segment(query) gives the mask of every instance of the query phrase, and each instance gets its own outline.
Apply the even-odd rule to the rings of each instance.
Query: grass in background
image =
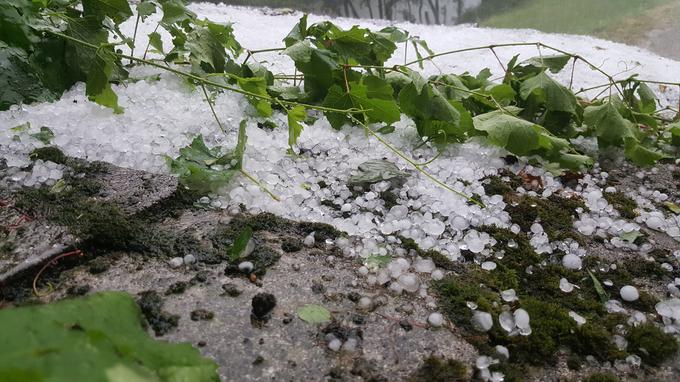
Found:
[[[595,35],[605,35],[622,23],[635,18],[658,7],[671,3],[680,3],[676,0],[537,0],[531,0],[505,13],[493,16],[481,21],[480,25],[484,26],[504,28],[530,28],[548,32]]]

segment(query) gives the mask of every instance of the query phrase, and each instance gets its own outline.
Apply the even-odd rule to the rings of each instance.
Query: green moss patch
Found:
[[[412,376],[406,379],[407,382],[449,382],[468,381],[466,366],[461,362],[457,360],[443,359],[432,356],[430,356],[423,361],[423,363]]]
[[[582,240],[580,236],[573,228],[573,222],[574,218],[577,214],[575,209],[580,208],[586,209],[585,205],[582,200],[575,198],[567,198],[555,195],[552,195],[546,199],[525,195],[520,196],[514,196],[507,201],[509,205],[505,209],[510,215],[513,222],[519,225],[524,232],[529,231],[532,224],[538,219],[544,230],[551,241],[562,240],[570,238],[578,241]]]
[[[616,285],[622,285],[623,276],[617,278],[617,272],[600,273],[598,263],[593,256],[582,271],[567,269],[560,264],[561,253],[554,256],[536,255],[525,233],[515,234],[506,229],[490,226],[477,228],[492,235],[498,242],[495,249],[505,251],[504,257],[493,260],[498,266],[492,271],[484,271],[476,264],[458,265],[457,274],[432,283],[432,291],[438,296],[440,309],[460,329],[467,340],[479,349],[482,354],[493,354],[493,347],[497,345],[507,346],[510,351],[510,364],[521,365],[553,365],[560,349],[566,349],[572,357],[571,368],[577,368],[585,355],[591,355],[601,361],[612,361],[625,358],[629,354],[616,348],[612,340],[617,325],[626,325],[627,315],[607,314],[602,301],[609,297],[598,292],[598,286],[587,270],[591,269],[595,278],[613,278]],[[524,308],[530,314],[532,333],[528,336],[511,336],[499,326],[498,316],[505,309],[515,310]],[[490,312],[494,320],[494,326],[489,332],[481,333],[474,329],[471,322],[473,311],[467,306],[473,302],[480,311]],[[626,303],[627,307],[652,312],[657,299],[641,290],[639,301]],[[499,292],[513,288],[520,300],[512,302],[503,302]],[[563,292],[558,285],[562,277],[579,286],[569,293]],[[586,318],[586,323],[580,326],[568,315],[571,310]],[[626,284],[633,284],[626,272]]]
[[[638,214],[634,211],[638,207],[636,202],[621,192],[617,192],[611,193],[605,192],[603,196],[607,201],[611,205],[619,212],[622,217],[629,219],[634,219]]]
[[[628,351],[638,355],[646,363],[653,366],[659,366],[667,359],[675,355],[678,350],[678,342],[672,335],[664,333],[663,331],[650,322],[636,327],[631,328],[626,336],[628,343]]]
[[[507,170],[502,169],[499,174],[500,175],[486,177],[483,181],[483,185],[486,195],[508,195],[516,192],[516,189],[522,186],[522,179],[515,174]]]

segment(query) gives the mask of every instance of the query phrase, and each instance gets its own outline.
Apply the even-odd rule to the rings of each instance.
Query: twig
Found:
[[[51,265],[56,265],[59,260],[66,257],[78,255],[76,256],[83,256],[83,252],[80,250],[76,250],[62,254],[47,262],[40,270],[36,275],[33,280],[32,286],[34,294],[38,297],[44,297],[48,295],[52,292],[52,288],[50,285],[50,290],[46,294],[42,294],[38,291],[37,287],[37,283],[42,273]]]

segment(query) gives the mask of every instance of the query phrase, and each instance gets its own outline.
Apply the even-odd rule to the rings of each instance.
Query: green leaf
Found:
[[[402,43],[408,41],[409,36],[409,32],[400,28],[393,26],[389,26],[382,29],[377,33],[384,35],[391,41],[395,43]]]
[[[654,164],[659,160],[668,157],[667,155],[653,148],[646,147],[633,138],[628,138],[626,141],[625,154],[628,159],[639,166],[650,166]]]
[[[196,14],[188,10],[185,5],[183,0],[165,0],[161,2],[163,13],[162,23],[168,25],[175,24],[179,24],[183,22],[191,20],[196,18]]]
[[[239,86],[246,91],[267,98],[266,99],[250,96],[246,96],[251,104],[254,106],[260,116],[267,117],[271,117],[273,110],[270,101],[268,100],[269,96],[267,92],[267,80],[262,77],[243,78],[237,77],[236,79]]]
[[[42,142],[43,144],[48,145],[54,137],[54,132],[53,134],[52,130],[47,127],[43,126],[38,133],[30,134],[30,136]]]
[[[318,49],[313,47],[310,42],[306,40],[295,44],[282,52],[292,58],[298,71],[304,74],[304,89],[311,101],[318,101],[324,99],[329,89],[334,83],[334,74],[340,67],[337,61],[337,55],[331,51]]]
[[[362,260],[363,264],[370,269],[374,270],[386,266],[392,259],[392,257],[388,255],[372,255]]]
[[[89,68],[86,85],[86,95],[93,101],[101,105],[113,109],[115,113],[120,113],[124,110],[118,105],[117,96],[113,91],[109,82],[113,71],[114,61],[112,57],[104,51],[99,51],[92,62],[91,67]]]
[[[360,82],[349,82],[349,92],[337,85],[331,86],[322,106],[343,110],[351,109],[353,108],[366,110],[365,114],[366,118],[365,123],[370,123],[383,122],[387,124],[393,123],[399,120],[401,113],[393,95],[393,88],[383,80],[375,76],[366,76],[361,78]],[[345,114],[339,113],[326,113],[330,123],[334,128],[339,129],[345,123],[349,122],[349,118]]]
[[[385,125],[376,130],[376,132],[377,132],[384,135],[393,133],[395,131],[395,127],[391,125]]]
[[[297,309],[297,314],[299,318],[306,322],[310,324],[319,324],[327,322],[331,320],[331,314],[327,309],[322,306],[314,304],[307,304]]]
[[[415,51],[418,62],[420,69],[424,68],[423,60],[424,58],[420,50],[421,49],[425,50],[425,51],[429,56],[433,56],[434,52],[430,49],[426,42],[427,41],[422,40],[416,36],[411,36],[410,40]]]
[[[45,87],[40,74],[41,69],[33,65],[29,60],[28,54],[22,49],[16,48],[0,48],[0,90],[0,110],[7,110],[10,106],[23,103],[28,104],[35,102],[55,101],[61,94],[61,92],[55,92]]]
[[[14,127],[10,128],[10,131],[17,133],[26,132],[30,129],[31,125],[30,122],[25,122],[25,123],[18,125]]]
[[[625,119],[619,112],[614,104],[611,100],[599,106],[590,106],[585,109],[584,114],[584,121],[587,126],[595,131],[595,135],[600,143],[606,145],[623,146],[625,139],[635,138],[634,127],[633,123]]]
[[[668,201],[663,203],[666,208],[670,211],[675,214],[680,214],[680,206],[672,202],[668,202]]]
[[[156,10],[156,5],[151,1],[146,0],[142,0],[137,6],[137,11],[138,15],[142,20],[143,22],[149,16],[155,13],[157,9]]]
[[[668,129],[671,134],[671,144],[675,146],[680,146],[680,122],[678,122],[668,126]]]
[[[24,49],[28,49],[34,44],[39,42],[40,38],[36,32],[32,27],[39,15],[38,13],[39,9],[36,5],[27,0],[0,0],[0,43],[4,42],[11,47],[18,47]]]
[[[253,231],[251,227],[247,226],[241,231],[235,240],[229,252],[229,262],[234,263],[240,259],[242,255],[246,250],[250,243],[253,235]]]
[[[124,381],[177,381],[218,382],[219,378],[215,362],[202,356],[188,343],[176,344],[151,339],[141,325],[142,319],[138,305],[129,294],[118,292],[105,292],[83,298],[62,300],[55,303],[14,308],[0,309],[0,323],[3,328],[3,339],[0,345],[0,381],[84,381],[101,382]]]
[[[626,232],[620,235],[620,238],[625,241],[632,244],[633,243],[640,237],[644,236],[643,234],[638,231],[629,231],[631,232]]]
[[[289,134],[288,143],[291,149],[296,144],[299,137],[303,129],[303,126],[300,122],[305,120],[307,116],[306,110],[304,106],[298,105],[288,111],[287,115],[289,128]]]
[[[304,14],[300,19],[298,23],[292,29],[284,40],[286,47],[289,47],[305,39],[307,35],[307,14]]]
[[[190,146],[180,149],[180,155],[177,159],[166,158],[170,171],[179,176],[179,183],[185,188],[202,193],[216,192],[228,184],[236,173],[241,169],[246,140],[245,125],[242,121],[237,145],[234,151],[223,155],[216,149],[209,149],[205,144],[201,135],[195,137]]]
[[[103,20],[104,17],[108,17],[112,19],[116,25],[120,24],[132,16],[132,11],[127,0],[82,0],[82,3],[84,16],[93,16]]]
[[[402,111],[413,119],[416,123],[419,135],[423,137],[427,136],[435,140],[435,142],[442,143],[460,141],[466,138],[467,130],[461,125],[462,117],[460,111],[442,95],[440,91],[429,84],[425,84],[419,92],[416,80],[402,89],[399,94],[399,105]]]
[[[605,290],[602,285],[593,273],[589,270],[588,269],[588,273],[592,280],[595,288],[596,292],[600,298],[601,302],[604,304],[609,300],[609,296],[607,292]]]
[[[520,89],[520,95],[525,101],[530,97],[534,97],[538,103],[545,104],[546,109],[550,111],[559,111],[573,114],[577,114],[578,104],[576,98],[573,93],[547,75],[545,72],[543,72],[522,82]]]
[[[486,132],[488,140],[492,143],[506,149],[516,155],[525,156],[529,154],[540,147],[540,137],[538,132],[533,123],[505,113],[501,111],[496,111],[480,115],[473,118],[475,129]]]
[[[384,181],[388,181],[393,184],[403,184],[406,180],[409,174],[401,171],[394,163],[384,160],[370,160],[360,164],[358,167],[358,174],[349,177],[348,182],[350,189],[356,187],[366,187],[372,184]]]
[[[149,43],[158,53],[163,54],[164,52],[163,43],[161,37],[161,35],[157,32],[153,32],[148,35],[149,39]]]
[[[646,83],[640,82],[638,87],[637,92],[640,98],[640,102],[641,106],[640,111],[644,113],[649,114],[656,112],[656,106],[657,98],[655,94],[649,87]]]
[[[536,72],[546,69],[553,73],[557,73],[561,71],[571,59],[573,57],[569,55],[553,55],[541,56],[533,57],[521,63],[520,65],[526,67],[522,69],[525,71],[529,68],[533,69]]]

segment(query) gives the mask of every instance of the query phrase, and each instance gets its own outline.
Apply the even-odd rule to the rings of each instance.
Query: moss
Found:
[[[245,227],[250,227],[254,232],[261,231],[268,231],[273,233],[303,236],[306,236],[313,232],[318,240],[334,239],[341,236],[345,236],[345,233],[336,229],[332,226],[324,223],[306,222],[295,222],[275,215],[270,213],[262,213],[257,215],[240,215],[234,218],[227,227],[220,230],[219,236],[229,240],[235,239]]]
[[[629,219],[634,219],[638,214],[634,211],[638,207],[636,202],[621,192],[612,192],[614,193],[605,192],[603,196],[607,201],[611,205],[619,212],[622,217]]]
[[[333,210],[339,211],[341,208],[341,207],[334,203],[332,200],[325,199],[320,202],[321,205],[331,208]]]
[[[637,310],[644,312],[654,312],[656,304],[660,301],[656,297],[644,291],[639,291],[639,297],[636,301],[630,302],[624,302],[624,304]]]
[[[240,262],[247,261],[253,263],[253,269],[251,273],[261,277],[266,274],[267,269],[276,264],[281,257],[280,253],[265,245],[258,245],[248,257],[239,258],[236,262],[228,264],[225,270],[225,274],[230,275],[236,275],[244,273],[239,270],[238,265]]]
[[[505,195],[516,192],[514,191],[522,185],[522,180],[520,177],[506,169],[502,169],[498,176],[491,176],[487,177],[483,180],[485,192],[488,195]]]
[[[528,266],[537,264],[543,260],[541,256],[537,255],[533,249],[527,236],[523,234],[515,234],[507,229],[494,226],[484,226],[479,228],[479,230],[487,233],[495,239],[498,243],[496,246],[497,249],[503,249],[506,253],[500,262],[518,272],[523,273]],[[509,244],[514,242],[514,246]]]
[[[399,198],[394,192],[388,191],[384,191],[379,194],[380,200],[381,198],[384,202],[384,207],[388,210],[397,205],[398,205],[398,202]]]
[[[453,321],[456,325],[467,329],[471,329],[471,323],[472,311],[466,306],[469,301],[477,304],[480,310],[489,311],[493,309],[494,303],[499,303],[500,299],[497,293],[489,289],[460,276],[450,276],[433,283],[433,289],[439,298],[439,306],[449,319]]]
[[[669,275],[669,272],[665,269],[656,261],[650,261],[643,259],[629,259],[617,264],[617,277],[625,277],[627,273],[631,278],[643,278],[647,279],[649,278],[659,280]]]
[[[566,198],[555,195],[552,195],[546,199],[524,195],[511,198],[509,205],[506,209],[510,215],[513,222],[519,225],[523,231],[527,232],[538,217],[542,226],[551,241],[560,240],[564,240],[570,238],[579,241],[583,241],[573,228],[573,221],[576,214],[575,210],[579,207],[585,209],[585,205],[581,200],[574,198]]]
[[[503,373],[504,377],[504,382],[524,382],[526,374],[524,370],[514,365],[505,362],[493,365],[488,368],[492,371],[497,371]]]
[[[51,193],[48,188],[34,189],[22,189],[17,196],[17,206],[22,209],[44,217],[53,222],[68,227],[71,232],[83,240],[82,247],[92,250],[122,250],[138,252],[150,251],[161,252],[169,240],[162,232],[150,229],[143,223],[126,215],[116,205],[89,199],[83,195],[78,187],[72,187],[59,193]]]
[[[167,295],[177,294],[181,294],[185,292],[189,285],[187,282],[180,281],[174,283],[169,286],[165,293]]]
[[[620,382],[620,379],[616,376],[612,374],[608,373],[595,373],[583,379],[582,382]]]
[[[636,327],[631,328],[626,336],[628,343],[628,351],[639,355],[644,363],[653,366],[659,366],[667,359],[673,357],[678,350],[678,344],[676,340],[672,335],[665,333],[660,329],[650,322]]]
[[[67,160],[67,156],[57,147],[50,146],[48,147],[37,148],[30,153],[29,158],[33,160],[37,160],[50,161],[54,163],[61,164],[65,164]]]
[[[401,242],[401,246],[408,251],[413,250],[421,257],[426,258],[432,259],[436,266],[442,268],[446,270],[454,270],[458,266],[445,255],[435,250],[430,250],[426,251],[420,248],[414,240],[412,239],[401,236],[396,236]]]
[[[468,381],[466,366],[461,362],[457,360],[445,359],[445,360],[432,356],[430,356],[424,360],[422,365],[418,368],[412,376],[405,380],[409,382],[443,382]]]
[[[602,326],[592,322],[588,322],[580,326],[574,331],[574,335],[570,340],[570,347],[573,352],[582,356],[591,355],[602,361],[614,359],[620,359],[625,357],[625,353],[618,350],[612,342],[612,334]]]
[[[535,299],[526,296],[521,302],[521,306],[530,314],[532,334],[528,336],[521,336],[507,337],[507,346],[510,352],[511,360],[536,365],[555,364],[557,351],[562,344],[568,344],[576,327],[575,322],[568,316],[568,312],[556,304]]]
[[[162,310],[162,308],[164,301],[156,291],[146,291],[141,293],[140,292],[140,297],[137,301],[142,313],[157,336],[161,336],[167,333],[178,325],[179,319],[179,315],[172,315]]]
[[[571,354],[567,359],[566,363],[568,368],[571,370],[577,371],[581,369],[583,360],[580,356],[573,354]]]
[[[483,185],[486,195],[503,195],[514,192],[516,190],[511,187],[498,176],[490,176],[484,181]]]

